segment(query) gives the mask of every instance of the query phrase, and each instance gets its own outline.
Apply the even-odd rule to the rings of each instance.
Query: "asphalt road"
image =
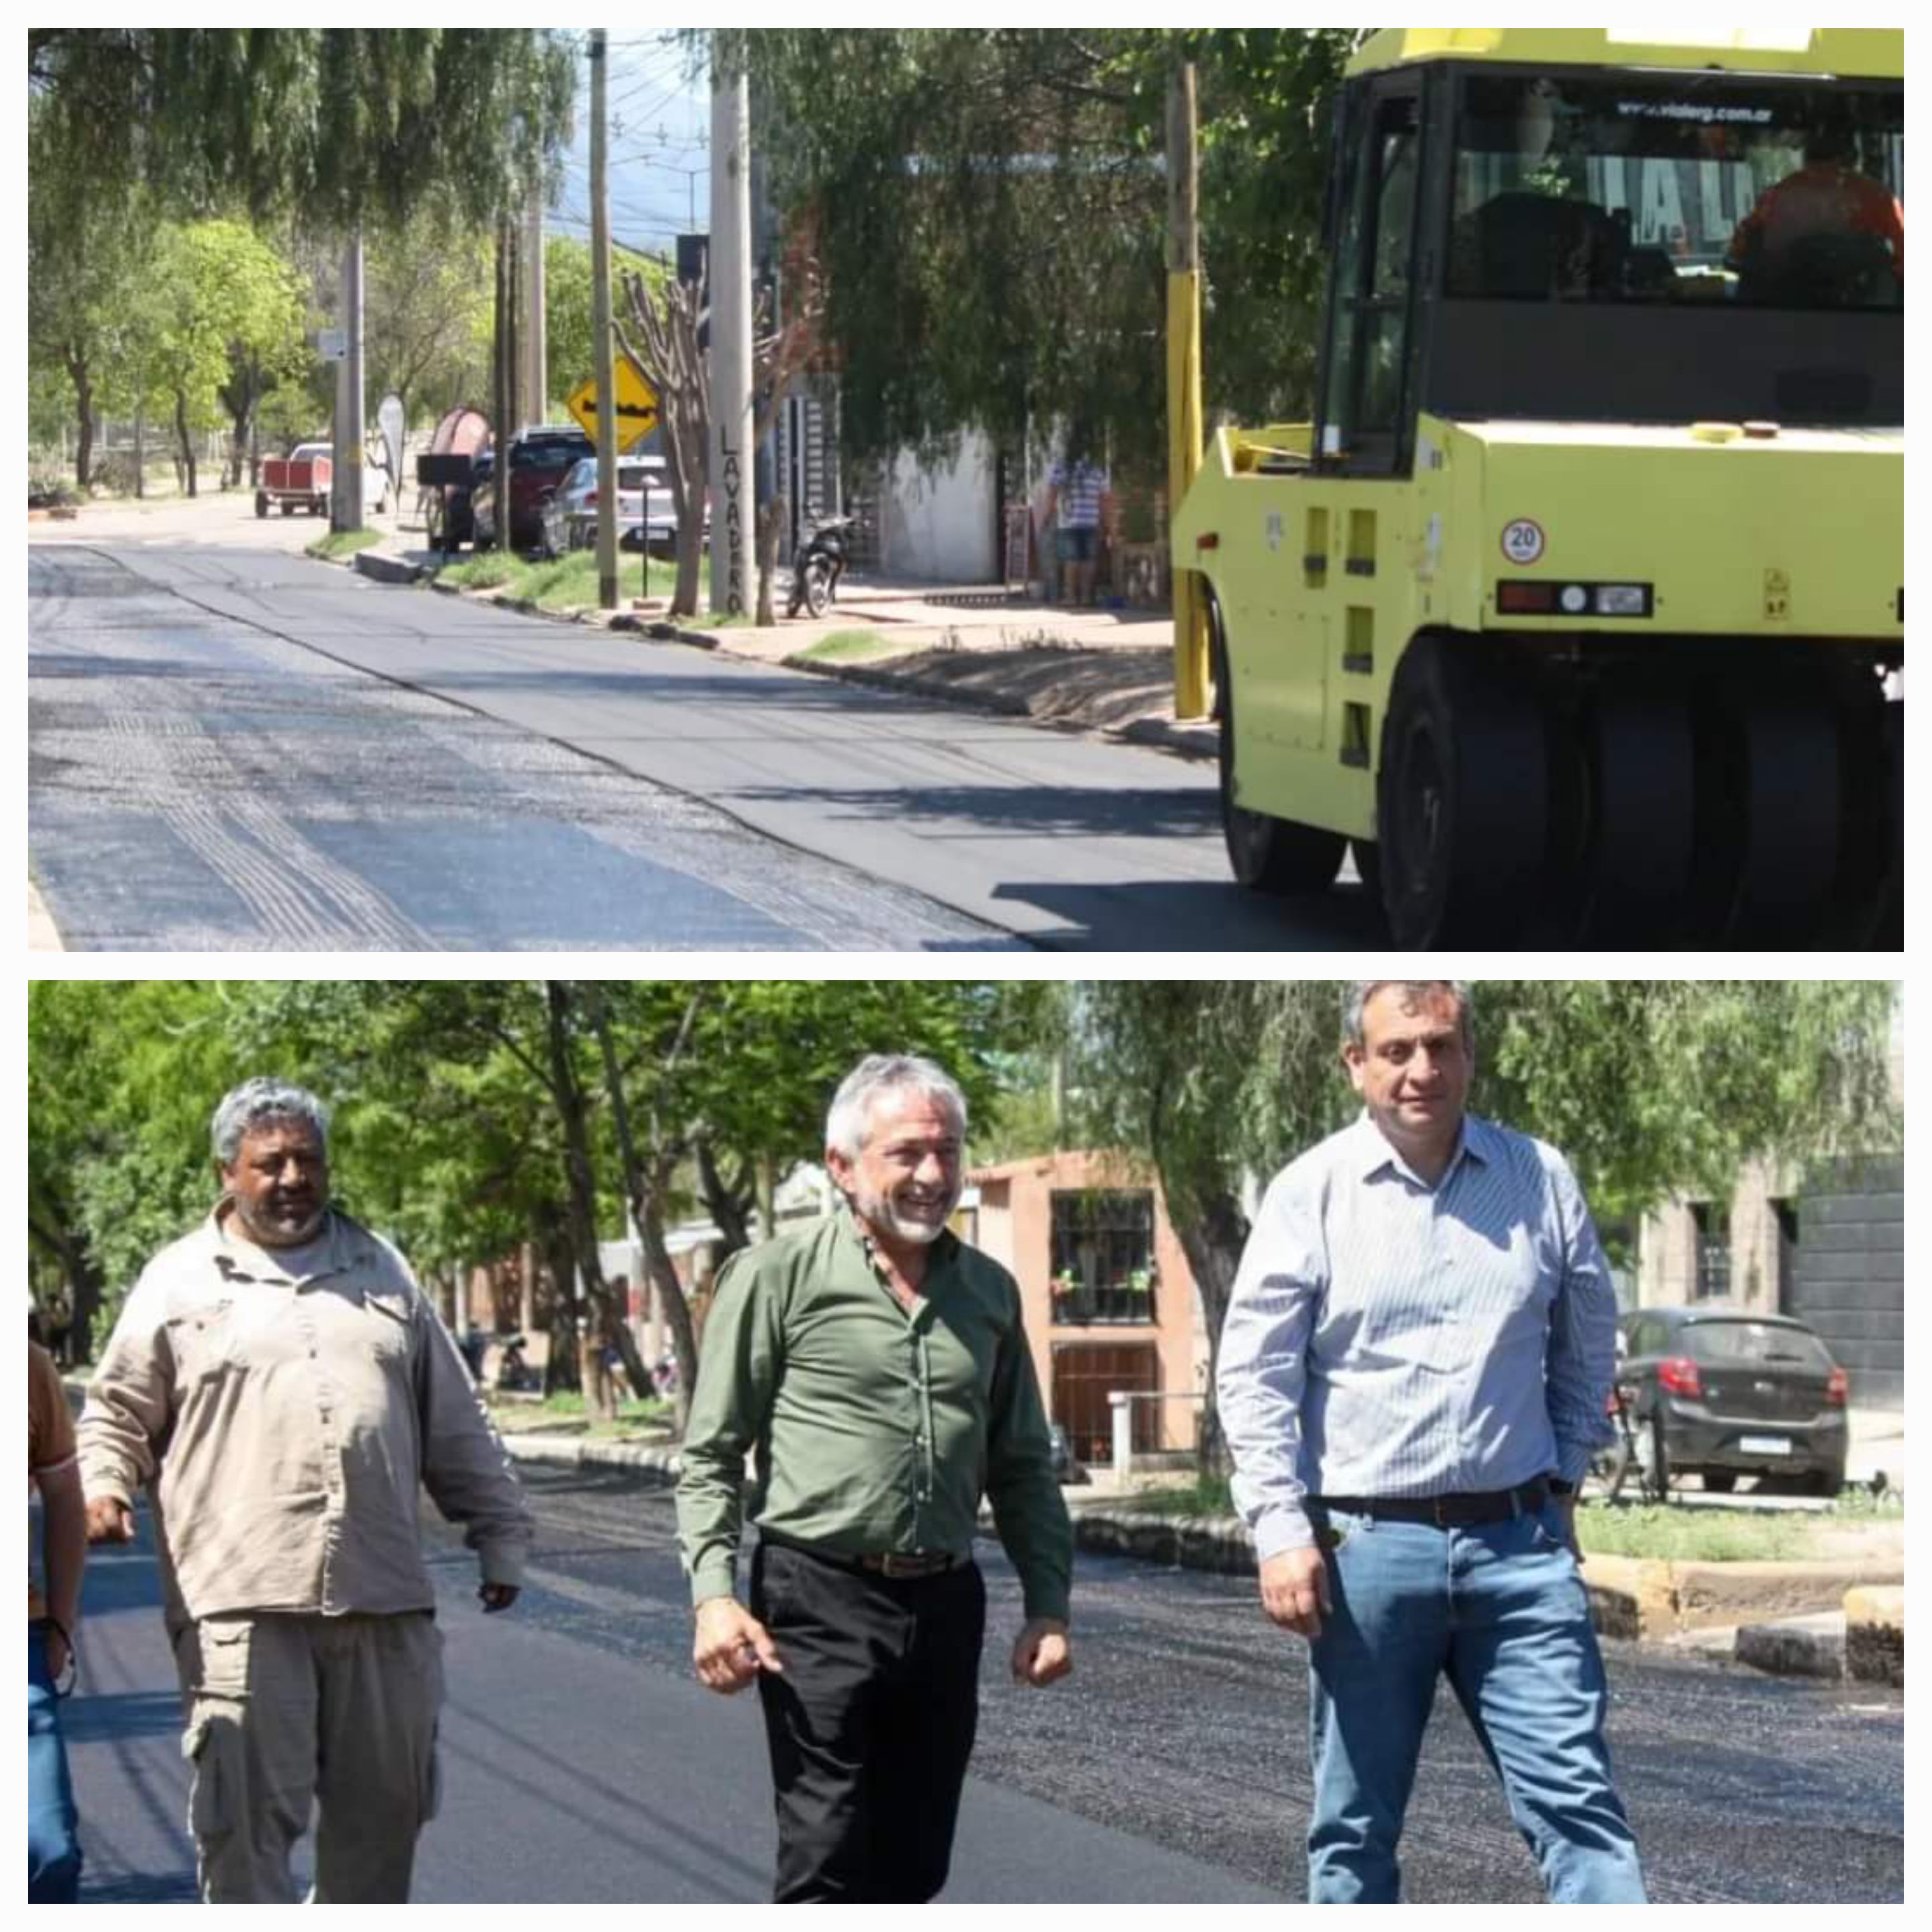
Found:
[[[956,949],[1020,944],[1114,950],[1297,950],[1376,943],[1380,918],[1355,888],[1293,911],[1243,892],[1228,879],[1210,772],[1156,752],[922,704],[890,693],[393,587],[278,551],[116,542],[30,547],[31,857],[54,918],[69,946],[118,949]]]
[[[451,1532],[430,1522],[450,1667],[445,1813],[424,1840],[417,1895],[425,1899],[690,1900],[760,1896],[772,1844],[755,1708],[702,1691],[688,1677],[687,1599],[673,1552],[670,1498],[622,1473],[524,1467],[541,1526],[532,1584],[512,1613],[485,1622],[473,1604],[474,1570]],[[949,1898],[984,1900],[1213,1900],[1298,1896],[1308,1799],[1304,1679],[1299,1645],[1264,1624],[1249,1581],[1083,1556],[1076,1577],[1076,1674],[1048,1693],[1021,1691],[1005,1678],[1004,1649],[1021,1618],[1016,1581],[994,1546],[982,1545],[991,1605],[980,1737]],[[1675,1902],[1878,1901],[1903,1898],[1903,1700],[1896,1692],[1782,1678],[1631,1645],[1611,1645],[1612,1745],[1656,1900]],[[88,1695],[69,1706],[94,1898],[187,1897],[192,1882],[179,1826],[186,1794],[148,1559],[138,1552],[97,1561],[88,1573]],[[1445,1696],[1431,1726],[1404,1844],[1408,1895],[1417,1901],[1529,1901],[1540,1896],[1537,1876],[1461,1713]]]

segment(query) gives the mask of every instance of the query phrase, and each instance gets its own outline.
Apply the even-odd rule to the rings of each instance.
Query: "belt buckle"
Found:
[[[916,1576],[923,1574],[928,1559],[920,1553],[882,1552],[880,1559],[880,1573],[889,1579],[900,1579]]]

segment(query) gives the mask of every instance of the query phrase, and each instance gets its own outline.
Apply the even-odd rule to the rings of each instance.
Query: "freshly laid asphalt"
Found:
[[[448,1528],[427,1517],[449,1672],[444,1812],[424,1839],[416,1894],[424,1900],[675,1900],[759,1898],[767,1883],[772,1837],[757,1713],[748,1700],[718,1700],[689,1678],[688,1595],[674,1558],[670,1498],[620,1472],[525,1467],[539,1536],[530,1586],[512,1612],[485,1620],[474,1604],[474,1564]],[[980,1545],[990,1600],[980,1735],[949,1898],[981,1900],[1201,1900],[1298,1896],[1309,1795],[1302,1648],[1265,1624],[1249,1580],[1082,1555],[1076,1574],[1076,1675],[1047,1693],[1020,1690],[1006,1678],[1004,1650],[1021,1618],[1017,1582],[994,1545]],[[1706,1658],[1610,1642],[1611,1744],[1655,1899],[1675,1902],[1894,1901],[1904,1895],[1902,1694],[1869,1687],[1768,1677]],[[89,1860],[86,1896],[129,1899],[190,1895],[178,1716],[145,1545],[90,1564],[83,1694],[67,1706]],[[1522,1901],[1540,1896],[1538,1879],[1472,1733],[1445,1695],[1427,1737],[1403,1847],[1408,1894],[1418,1901]]]
[[[1137,747],[1013,723],[629,634],[542,622],[274,553],[161,545],[36,544],[31,549],[32,856],[63,940],[72,948],[966,948],[1024,944],[1128,950],[1292,950],[1377,944],[1381,919],[1358,887],[1294,909],[1257,898],[1228,879],[1211,769]]]

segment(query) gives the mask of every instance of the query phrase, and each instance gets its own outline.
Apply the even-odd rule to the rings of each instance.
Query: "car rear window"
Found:
[[[1714,1366],[1738,1364],[1828,1372],[1833,1363],[1822,1342],[1810,1331],[1780,1324],[1742,1321],[1690,1323],[1681,1331],[1683,1341],[1694,1360]]]
[[[512,446],[512,468],[566,467],[594,452],[581,442],[560,440],[531,442],[520,442]]]

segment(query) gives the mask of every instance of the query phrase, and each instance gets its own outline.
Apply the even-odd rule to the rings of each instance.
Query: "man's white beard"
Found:
[[[944,1232],[946,1217],[957,1204],[957,1193],[947,1204],[946,1212],[931,1222],[902,1214],[888,1196],[855,1191],[851,1198],[856,1211],[875,1228],[902,1242],[929,1246]]]

